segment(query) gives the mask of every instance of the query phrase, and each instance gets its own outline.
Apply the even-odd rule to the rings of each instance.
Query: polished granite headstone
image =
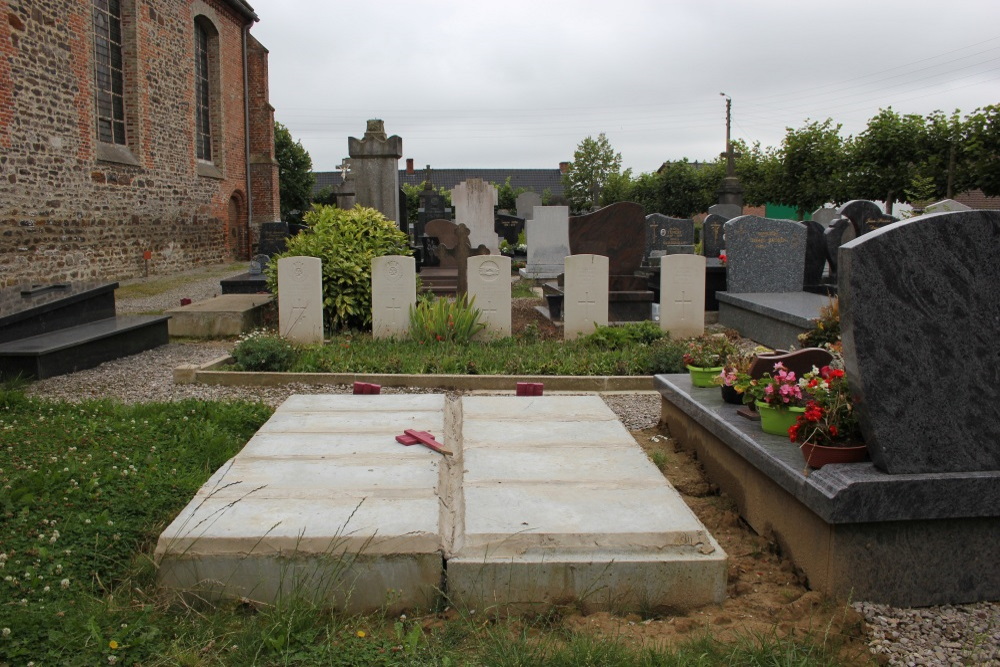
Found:
[[[569,244],[571,255],[586,254],[602,255],[609,258],[609,276],[632,276],[641,265],[643,260],[646,221],[642,206],[631,202],[618,202],[589,214],[569,217]]]
[[[861,426],[874,464],[888,473],[938,473],[1000,470],[1000,287],[1000,263],[996,262],[1000,239],[1000,211],[969,211],[919,216],[867,234],[841,246],[839,288],[845,360]]]
[[[829,273],[830,281],[835,284],[837,281],[839,248],[844,244],[857,237],[850,219],[841,217],[832,221],[824,233],[827,250],[827,260],[829,263],[830,269]]]
[[[827,259],[827,250],[823,225],[818,222],[809,220],[802,223],[806,228],[807,232],[805,263],[803,285],[814,286],[821,284]]]
[[[658,213],[646,216],[646,246],[642,263],[646,266],[657,264],[660,257],[673,254],[692,254],[694,250],[694,222],[690,219],[681,219],[671,217]]]
[[[890,215],[884,214],[883,215],[870,217],[865,220],[863,226],[863,233],[866,234],[898,221],[900,219]]]
[[[0,289],[0,343],[16,340],[115,316],[115,304],[114,291],[118,286],[118,282],[96,281],[82,281],[82,282],[30,285]]]
[[[258,245],[258,254],[266,255],[270,257],[280,253],[285,252],[287,245],[287,240],[290,235],[289,226],[283,222],[266,222],[261,225],[260,239]]]
[[[860,236],[867,231],[866,223],[871,218],[878,218],[885,215],[881,208],[873,202],[868,200],[851,200],[840,207],[839,212],[841,216],[850,220],[854,228],[856,236]]]
[[[717,214],[709,214],[704,220],[702,224],[702,239],[703,255],[709,259],[715,259],[725,250],[724,233],[724,226],[727,221],[727,219]]]
[[[731,293],[768,293],[801,291],[804,271],[807,235],[807,230],[802,224],[789,220],[779,220],[747,215],[738,217],[725,223],[724,231],[726,239],[728,265],[727,290]]]
[[[525,220],[520,217],[497,213],[495,217],[494,230],[509,246],[516,246],[518,242],[519,236],[524,230],[525,224]]]

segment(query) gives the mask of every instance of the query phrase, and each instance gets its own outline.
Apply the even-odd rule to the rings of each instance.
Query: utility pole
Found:
[[[730,96],[723,92],[719,94],[726,99],[726,151],[720,155],[727,159],[726,175],[717,193],[719,197],[719,204],[729,204],[742,207],[743,200],[742,195],[743,191],[735,172],[735,158],[739,156],[733,149],[731,139],[731,117],[732,100]]]

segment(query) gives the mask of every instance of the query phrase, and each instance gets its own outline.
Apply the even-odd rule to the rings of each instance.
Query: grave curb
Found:
[[[577,391],[600,392],[627,391],[653,391],[653,376],[561,376],[539,375],[522,376],[500,375],[417,375],[395,374],[248,372],[219,370],[232,363],[232,356],[224,355],[200,365],[186,364],[176,367],[173,373],[174,384],[199,384],[233,386],[278,386],[294,383],[321,385],[350,385],[356,382],[367,382],[389,387],[410,387],[447,390],[514,390],[517,382],[540,382],[550,391]]]

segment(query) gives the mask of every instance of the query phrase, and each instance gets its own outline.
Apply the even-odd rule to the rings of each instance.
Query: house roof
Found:
[[[955,195],[953,199],[974,209],[983,210],[995,210],[1000,209],[1000,197],[990,197],[985,195],[982,190],[972,190]]]
[[[547,188],[554,197],[564,194],[560,169],[510,169],[496,168],[474,169],[431,169],[431,181],[435,189],[443,187],[450,190],[462,182],[475,177],[501,186],[509,176],[512,188],[522,188],[542,194]],[[314,196],[324,188],[342,184],[342,172],[336,172],[314,172],[316,179],[312,192]],[[423,183],[425,174],[424,170],[415,170],[413,174],[407,174],[405,170],[399,170],[400,184],[419,185]]]
[[[258,22],[259,18],[251,6],[242,0],[225,0],[225,2],[239,14],[250,21],[254,22]]]

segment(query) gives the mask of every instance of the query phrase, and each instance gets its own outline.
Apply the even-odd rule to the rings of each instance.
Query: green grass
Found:
[[[27,398],[19,390],[0,388],[0,665],[236,665],[567,665],[832,665],[830,650],[801,640],[752,637],[727,645],[702,636],[671,651],[570,633],[552,626],[551,621],[496,620],[468,614],[425,629],[419,619],[344,615],[293,597],[273,606],[230,602],[190,606],[156,587],[152,554],[156,537],[221,463],[234,455],[271,413],[263,404],[195,401],[127,406],[107,400],[74,404]]]
[[[664,335],[655,323],[645,322],[619,327],[602,327],[593,334],[573,341],[539,340],[529,331],[518,336],[487,342],[456,343],[447,341],[377,340],[366,334],[337,334],[324,345],[303,346],[297,349],[295,357],[275,367],[263,368],[253,364],[253,370],[341,373],[528,375],[645,375],[685,371],[682,361],[683,344]],[[240,343],[233,352],[238,364],[244,359],[256,359],[262,356],[256,348],[270,344],[267,336],[253,336]]]

